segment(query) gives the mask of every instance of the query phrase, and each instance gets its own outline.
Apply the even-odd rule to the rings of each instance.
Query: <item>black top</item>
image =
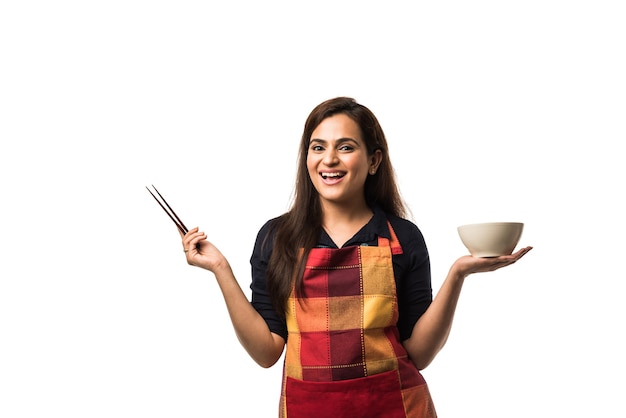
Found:
[[[390,239],[392,238],[386,221],[389,220],[403,250],[403,254],[393,255],[392,259],[398,299],[399,319],[397,324],[402,342],[410,337],[414,325],[432,302],[432,292],[429,254],[422,234],[418,227],[410,221],[385,213],[380,208],[373,208],[374,215],[367,224],[350,239],[343,247],[361,245],[378,246],[378,235]],[[265,274],[273,245],[273,236],[268,236],[273,219],[267,222],[259,231],[250,261],[252,269],[252,305],[263,316],[271,331],[286,339],[288,334],[285,320],[281,319],[273,308],[266,286]],[[338,247],[323,229],[317,247],[337,248]],[[266,237],[269,241],[262,245]]]

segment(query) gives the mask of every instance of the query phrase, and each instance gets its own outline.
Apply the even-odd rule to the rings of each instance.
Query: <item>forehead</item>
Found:
[[[362,141],[360,128],[356,122],[348,116],[344,114],[337,114],[326,118],[316,127],[311,136],[310,140],[333,140],[350,138],[358,141]]]

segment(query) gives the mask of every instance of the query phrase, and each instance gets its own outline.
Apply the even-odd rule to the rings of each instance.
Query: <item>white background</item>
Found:
[[[619,1],[471,1],[407,2],[167,1],[5,1],[0,6],[0,213],[0,417],[276,417],[282,361],[267,371],[254,364],[237,342],[216,283],[209,273],[186,265],[177,231],[144,187],[154,183],[189,227],[199,225],[229,258],[241,285],[249,295],[249,258],[257,231],[266,220],[287,210],[292,189],[298,143],[306,116],[320,101],[339,95],[352,96],[376,113],[387,135],[400,186],[431,251],[434,290],[438,290],[453,260],[466,253],[455,230],[459,224],[486,221],[523,221],[526,226],[520,244],[535,247],[521,262],[498,272],[472,276],[466,281],[449,343],[424,373],[441,417],[532,417],[581,416],[624,417],[624,259],[624,152],[626,103],[625,16]]]

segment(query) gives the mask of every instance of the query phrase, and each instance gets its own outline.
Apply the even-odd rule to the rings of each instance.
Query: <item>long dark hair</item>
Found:
[[[301,289],[303,272],[306,260],[311,249],[318,241],[322,226],[322,214],[319,196],[310,179],[307,167],[307,157],[312,133],[324,119],[337,114],[345,114],[358,124],[369,155],[380,149],[382,155],[382,160],[375,174],[368,176],[364,188],[366,202],[370,205],[376,205],[386,212],[402,217],[406,216],[407,210],[399,192],[395,179],[395,173],[389,157],[387,141],[378,120],[370,110],[349,97],[338,97],[323,102],[315,107],[306,120],[300,144],[297,173],[292,204],[288,212],[279,217],[274,225],[274,243],[267,271],[267,286],[277,312],[284,316],[286,304],[295,282],[296,292]]]

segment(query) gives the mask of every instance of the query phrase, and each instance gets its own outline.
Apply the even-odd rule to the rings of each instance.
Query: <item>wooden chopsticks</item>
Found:
[[[146,186],[146,188],[150,193],[172,220],[174,222],[181,233],[186,234],[188,231],[187,227],[183,223],[170,206],[156,188],[152,184],[152,187],[158,195],[163,202],[163,203],[156,197],[154,193]]]

